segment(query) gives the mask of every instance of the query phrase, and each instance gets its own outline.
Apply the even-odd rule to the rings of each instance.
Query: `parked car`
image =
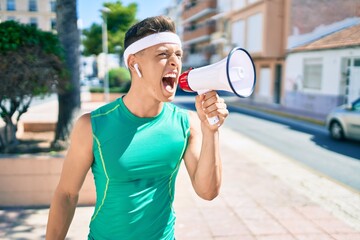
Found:
[[[328,114],[326,121],[326,126],[329,131],[331,137],[337,140],[345,139],[355,139],[360,140],[360,97],[351,104],[349,105],[344,105],[337,107]]]

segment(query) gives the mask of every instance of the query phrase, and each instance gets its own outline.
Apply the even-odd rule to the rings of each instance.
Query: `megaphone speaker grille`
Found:
[[[245,49],[241,48],[234,48],[229,54],[227,60],[226,72],[228,81],[231,88],[236,95],[243,98],[250,96],[254,90],[256,79],[256,75],[255,66],[251,57],[249,53]]]

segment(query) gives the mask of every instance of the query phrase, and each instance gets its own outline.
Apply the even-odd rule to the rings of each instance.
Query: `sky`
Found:
[[[81,22],[81,26],[78,26],[83,29],[90,27],[92,23],[101,23],[100,13],[99,11],[102,7],[104,2],[115,2],[118,0],[78,0],[78,17]],[[172,0],[121,0],[123,6],[127,6],[131,3],[136,2],[138,5],[137,19],[141,20],[147,17],[162,14],[162,10],[169,6]]]

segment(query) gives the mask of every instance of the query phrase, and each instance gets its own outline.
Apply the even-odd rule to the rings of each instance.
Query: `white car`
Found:
[[[349,105],[343,105],[336,108],[329,113],[326,120],[326,126],[329,131],[331,137],[337,140],[345,139],[353,139],[360,140],[360,97],[351,104]]]

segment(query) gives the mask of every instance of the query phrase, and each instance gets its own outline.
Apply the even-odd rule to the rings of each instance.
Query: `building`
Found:
[[[290,106],[286,101],[290,100],[285,84],[285,77],[286,67],[292,69],[292,66],[287,66],[286,59],[288,52],[295,48],[315,40],[307,36],[322,27],[354,17],[360,16],[360,1],[355,0],[227,0],[209,1],[205,0],[188,0],[183,2],[183,14],[184,32],[183,36],[185,56],[183,66],[197,67],[217,62],[224,58],[235,47],[241,47],[247,50],[253,58],[256,68],[257,83],[253,95],[247,100],[256,103]],[[339,28],[332,31],[342,30]]]
[[[172,0],[169,5],[164,11],[164,15],[165,15],[171,18],[174,22],[176,27],[176,31],[179,36],[182,37],[183,33],[182,14],[182,4],[183,0]]]
[[[238,46],[247,50],[253,58],[256,69],[257,82],[251,99],[257,102],[262,102],[279,104],[281,102],[282,88],[282,79],[284,68],[284,63],[286,47],[288,17],[289,13],[289,1],[283,0],[249,0],[245,1],[231,1],[231,7],[232,11],[226,15],[226,19],[229,21],[228,34],[230,38],[230,42],[233,47]]]
[[[331,111],[333,107],[346,103],[350,103],[360,97],[360,18],[354,18],[348,19],[323,27],[314,33],[320,32],[317,34],[308,34],[305,39],[309,39],[311,35],[315,39],[303,45],[290,50],[286,58],[285,89],[285,94],[284,107],[325,115]],[[324,32],[329,31],[342,26],[344,28],[323,36]]]
[[[288,7],[288,1],[284,0],[216,0],[210,1],[200,0],[198,1],[184,1],[183,15],[184,27],[184,31],[183,40],[185,45],[184,50],[188,55],[183,65],[195,67],[215,63],[226,57],[234,47],[240,47],[246,49],[253,58],[257,73],[257,83],[254,93],[250,99],[262,102],[280,103],[281,95],[281,86],[286,48]]]
[[[11,20],[17,21],[26,24],[30,24],[37,27],[42,30],[47,31],[51,31],[56,29],[56,0],[0,0],[0,22]]]
[[[285,82],[283,85],[283,101],[280,103],[288,109],[294,109],[312,114],[315,113],[326,115],[332,108],[352,101],[360,96],[358,74],[360,53],[358,40],[351,40],[355,36],[359,37],[359,28],[350,28],[353,26],[360,24],[360,1],[356,0],[320,0],[316,1],[306,0],[290,0],[289,8],[288,31],[286,61],[286,70],[284,78]]]
[[[119,54],[106,54],[102,52],[96,58],[97,73],[97,77],[102,80],[106,79],[105,78],[106,69],[108,71],[112,69],[118,68],[120,67],[120,63]]]
[[[216,31],[216,22],[212,17],[217,14],[217,0],[184,0],[182,4],[182,18],[183,32],[182,36],[184,53],[183,64],[184,68],[204,66],[209,64],[212,55],[215,54],[214,49],[210,43],[212,34]]]

